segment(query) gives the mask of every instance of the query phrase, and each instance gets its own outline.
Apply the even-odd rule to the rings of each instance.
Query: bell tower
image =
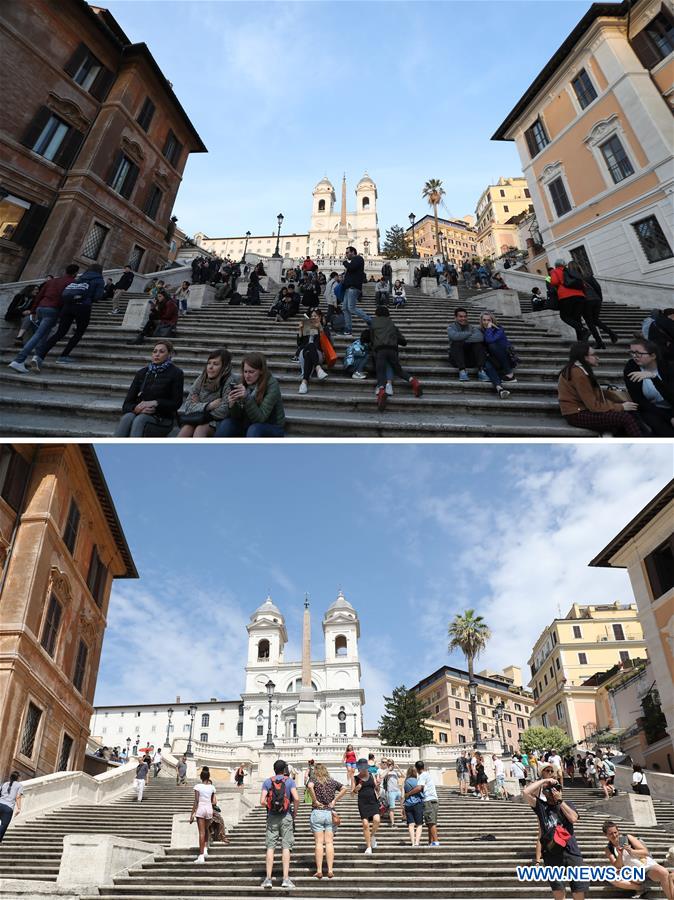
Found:
[[[248,636],[248,658],[246,668],[246,692],[255,692],[260,688],[256,678],[262,673],[269,673],[283,663],[284,649],[288,639],[284,617],[269,595],[264,603],[253,613],[247,626]]]

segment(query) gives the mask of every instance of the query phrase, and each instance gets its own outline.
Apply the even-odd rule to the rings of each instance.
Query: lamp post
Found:
[[[243,255],[242,260],[242,262],[245,262],[245,260],[247,249],[248,242],[251,235],[251,231],[247,231],[245,234],[245,238],[246,238],[245,242]]]
[[[189,708],[190,722],[190,726],[187,749],[186,748],[185,756],[189,757],[193,757],[192,746],[192,737],[194,720],[197,710],[197,706],[192,704]]]
[[[136,755],[138,751],[140,742],[140,734],[137,734],[135,740],[134,750],[133,751],[134,755]]]
[[[486,749],[485,743],[480,740],[480,736],[478,728],[477,713],[477,684],[473,681],[469,681],[469,688],[471,713],[474,747],[476,749]]]
[[[274,738],[278,737],[277,729],[278,721],[278,714],[275,714],[274,719]]]
[[[272,701],[274,694],[275,684],[270,678],[265,686],[268,698],[268,727],[267,738],[263,746],[266,749],[273,749],[275,746],[272,735],[271,724],[271,711]],[[282,215],[278,217],[282,220]]]
[[[273,258],[281,258],[281,255],[279,251],[280,243],[280,233],[281,227],[284,217],[282,213],[279,213],[277,217],[278,227],[276,246]]]
[[[129,762],[130,756],[130,749],[132,741],[131,737],[127,737],[126,741],[127,747],[127,752],[126,761]]]
[[[353,737],[357,737],[356,729],[356,725],[357,713],[355,712],[353,713],[352,714],[354,719],[353,730]]]
[[[419,259],[419,255],[417,251],[416,246],[414,226],[416,218],[415,213],[410,213],[408,218],[411,224],[412,232],[413,250],[412,254],[412,258]]]
[[[171,725],[171,720],[174,710],[170,706],[167,711],[168,719],[166,738],[164,745],[165,748],[170,748],[171,746],[169,738]]]

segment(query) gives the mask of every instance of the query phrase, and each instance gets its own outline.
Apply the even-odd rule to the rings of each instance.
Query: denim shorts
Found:
[[[388,804],[390,809],[394,809],[397,805],[401,798],[401,792],[398,790],[387,791]]]
[[[329,831],[333,832],[332,810],[320,809],[313,809],[310,818],[310,826],[313,833]]]
[[[423,823],[423,803],[417,803],[410,806],[405,806],[406,824],[414,824],[420,827]]]

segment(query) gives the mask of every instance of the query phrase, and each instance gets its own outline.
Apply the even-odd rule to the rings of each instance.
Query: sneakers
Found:
[[[31,361],[31,366],[37,373],[41,372],[42,366],[42,362],[40,358],[34,355]]]
[[[387,397],[386,393],[385,388],[381,387],[377,391],[377,400],[376,400],[379,411],[384,411],[386,405]]]
[[[327,378],[328,378],[328,373],[320,366],[316,366],[316,374],[319,380],[323,380]]]
[[[30,374],[30,370],[25,366],[25,363],[14,360],[8,364],[8,367],[21,374]]]
[[[466,370],[460,370],[458,378],[460,382],[467,382],[470,380],[468,374]]]
[[[372,851],[373,852],[371,847],[367,847],[364,852],[364,855],[372,855]]]
[[[112,309],[111,312],[112,315],[116,315],[120,313],[119,309]]]
[[[505,400],[509,397],[511,392],[499,386],[498,391],[498,395],[501,400]]]
[[[300,385],[298,393],[301,394],[307,394],[308,392],[308,385],[306,381],[302,381]]]
[[[368,377],[367,376],[364,372],[354,372],[351,377],[355,380],[364,380]]]
[[[342,331],[342,336],[351,337],[353,337],[353,333],[344,331],[343,333]]]
[[[486,373],[483,369],[479,369],[477,377],[479,381],[484,382],[489,381],[488,375]]]
[[[197,857],[194,861],[197,864],[204,864],[205,862],[205,858],[203,854]]]
[[[261,887],[264,889],[272,889],[273,887],[273,882],[271,878],[265,878],[265,880],[261,883]]]
[[[283,888],[290,889],[294,889],[295,885],[290,878],[285,878],[282,882],[281,887]]]
[[[504,383],[510,384],[514,384],[518,383],[517,379],[514,375],[510,377],[507,377],[507,376],[503,379]]]
[[[423,392],[421,384],[415,376],[410,379],[410,384],[412,388],[415,397],[421,397]]]
[[[377,842],[375,838],[373,837],[371,840],[371,847],[373,850],[377,848]]]
[[[437,847],[441,846],[440,842],[438,841],[434,842],[432,842],[428,845],[431,847]]]
[[[388,382],[387,383],[385,387],[385,391],[387,396],[393,396],[393,387],[392,383]]]
[[[208,856],[208,848],[206,847],[203,854],[206,859]]]

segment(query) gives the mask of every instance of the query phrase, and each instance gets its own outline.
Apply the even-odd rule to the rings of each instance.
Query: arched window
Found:
[[[338,635],[335,639],[335,656],[347,656],[347,640],[346,636],[342,635]]]
[[[369,197],[364,197],[362,201],[362,207],[363,209],[368,208],[370,204],[370,200]]]
[[[206,714],[202,714],[201,721],[201,727],[209,727],[210,721],[209,723],[210,718],[209,713],[204,713]]]
[[[318,211],[321,212],[325,211],[325,201],[324,199],[320,199],[318,205]]]
[[[208,742],[208,734],[204,732],[205,733],[201,733],[200,737],[200,741],[205,743]]]
[[[264,639],[259,641],[258,646],[258,660],[268,660],[270,656],[270,645],[268,640]]]
[[[302,678],[296,678],[295,680],[290,682],[287,688],[287,693],[299,692],[302,686]],[[316,685],[312,679],[311,686],[316,692],[318,689]]]

